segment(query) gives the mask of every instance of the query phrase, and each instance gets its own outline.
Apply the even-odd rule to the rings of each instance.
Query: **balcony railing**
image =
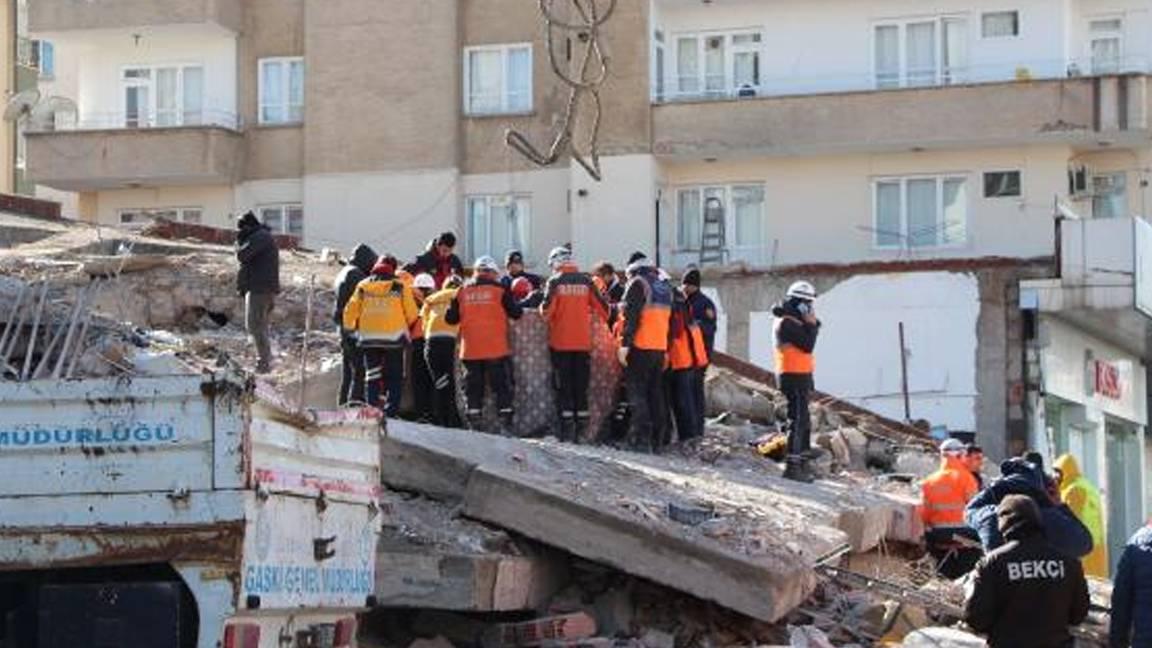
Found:
[[[885,74],[867,73],[798,74],[783,76],[761,76],[759,83],[740,82],[727,75],[683,76],[669,75],[663,83],[653,82],[650,90],[653,103],[724,101],[776,96],[788,96],[886,90],[905,88],[925,88],[1014,81],[1047,80],[1111,74],[1135,74],[1152,72],[1152,61],[1142,56],[1104,61],[1085,59],[1043,59],[936,68],[932,70]]]
[[[125,130],[137,130],[171,128],[222,128],[237,131],[243,128],[243,119],[236,113],[227,111],[211,110],[185,111],[173,110],[153,113],[97,112],[84,112],[77,118],[74,114],[64,113],[57,113],[52,121],[29,124],[29,132]]]

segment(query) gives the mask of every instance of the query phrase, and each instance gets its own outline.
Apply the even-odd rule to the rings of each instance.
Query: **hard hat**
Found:
[[[513,297],[520,301],[524,299],[533,291],[533,286],[530,280],[526,277],[519,277],[511,283],[511,290]]]
[[[421,273],[414,278],[413,287],[419,289],[426,289],[430,290],[435,289],[435,279],[429,274],[425,273]]]
[[[816,299],[816,291],[812,284],[806,281],[799,281],[790,285],[787,291],[786,295],[788,299],[795,298],[808,301],[812,301]]]
[[[458,289],[463,285],[464,281],[460,275],[453,274],[447,277],[444,282],[443,287],[447,289]]]
[[[477,258],[474,264],[474,269],[476,272],[499,273],[499,267],[494,259],[490,256],[482,256]]]
[[[549,267],[555,269],[561,265],[571,261],[571,251],[564,247],[555,247],[550,253],[548,259]]]
[[[941,443],[940,449],[941,454],[958,455],[966,454],[966,445],[958,439],[950,438]]]

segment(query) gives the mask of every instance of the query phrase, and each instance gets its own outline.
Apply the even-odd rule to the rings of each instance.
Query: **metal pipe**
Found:
[[[78,337],[77,342],[76,352],[72,354],[68,367],[65,373],[66,378],[72,378],[77,363],[80,357],[86,349],[84,343],[93,315],[92,306],[104,285],[102,282],[97,282],[92,289],[92,293],[88,301],[87,307],[83,316],[83,320]]]
[[[298,411],[303,411],[305,407],[305,397],[307,377],[307,364],[309,348],[309,342],[312,324],[312,310],[316,276],[314,274],[309,276],[309,285],[306,300],[305,326],[303,335],[301,360],[300,369],[300,385],[299,392]]]
[[[27,349],[25,355],[23,367],[19,379],[23,381],[27,380],[31,369],[32,359],[34,352],[42,318],[46,303],[49,290],[49,284],[47,280],[42,281],[41,296],[36,310],[32,329]]]
[[[11,337],[8,341],[8,345],[4,352],[0,358],[0,366],[10,368],[15,375],[19,373],[17,369],[9,364],[9,360],[17,345],[21,331],[27,318],[28,312],[30,310],[31,302],[27,306],[21,308]]]
[[[907,369],[907,349],[905,345],[905,332],[904,323],[901,321],[898,328],[899,334],[900,353],[901,375],[901,380],[905,422],[911,422],[910,397]]]
[[[74,310],[70,319],[68,327],[57,363],[52,373],[52,378],[58,380],[61,376],[62,370],[68,357],[68,351],[71,346],[80,316],[86,305],[87,297],[93,284],[88,284],[84,289],[77,297]]]
[[[22,283],[16,298],[6,320],[3,334],[0,338],[0,355],[7,346],[10,335],[14,330],[13,323],[23,302],[24,296],[28,288],[28,284]]]

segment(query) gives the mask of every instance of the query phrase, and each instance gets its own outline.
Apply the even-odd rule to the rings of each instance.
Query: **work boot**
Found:
[[[560,424],[559,441],[566,443],[570,443],[574,442],[574,428],[575,424],[572,418],[561,418]]]
[[[579,444],[583,442],[586,436],[589,420],[587,417],[582,417],[578,416],[574,422],[572,434],[572,443]]]
[[[786,466],[782,476],[787,479],[804,483],[811,483],[815,481],[814,477],[806,459],[799,455],[789,455],[786,460]]]

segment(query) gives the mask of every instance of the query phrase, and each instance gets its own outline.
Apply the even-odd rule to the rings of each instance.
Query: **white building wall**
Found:
[[[583,169],[574,163],[571,168],[571,203],[572,238],[575,256],[580,263],[587,265],[599,260],[608,260],[620,269],[633,251],[642,251],[651,256],[655,254],[656,230],[655,204],[658,187],[661,183],[660,172],[652,155],[625,155],[601,157],[603,180],[599,183],[589,177]]]
[[[823,324],[816,349],[816,388],[895,420],[905,419],[900,364],[899,324],[903,321],[912,419],[925,419],[958,431],[976,431],[977,322],[980,311],[978,279],[973,275],[941,272],[860,275],[842,282],[818,298],[815,309]],[[748,355],[752,362],[774,371],[774,319],[769,312],[752,312]]]
[[[528,227],[528,241],[523,252],[526,264],[533,271],[546,273],[547,255],[552,248],[570,242],[572,238],[571,218],[568,209],[568,195],[570,172],[566,167],[539,170],[503,173],[464,175],[461,179],[461,193],[464,200],[471,196],[490,196],[513,195],[529,197],[531,206]],[[462,212],[459,234],[461,242],[467,241],[467,214]],[[473,252],[462,247],[460,251],[474,257]],[[495,254],[501,255],[500,262],[506,250],[493,250]],[[462,209],[466,209],[466,203],[462,202]]]
[[[230,228],[235,226],[230,217],[233,213],[233,187],[226,185],[215,186],[179,186],[102,191],[96,194],[96,222],[106,225],[119,225],[119,211],[129,209],[186,208],[202,208],[202,225]]]

